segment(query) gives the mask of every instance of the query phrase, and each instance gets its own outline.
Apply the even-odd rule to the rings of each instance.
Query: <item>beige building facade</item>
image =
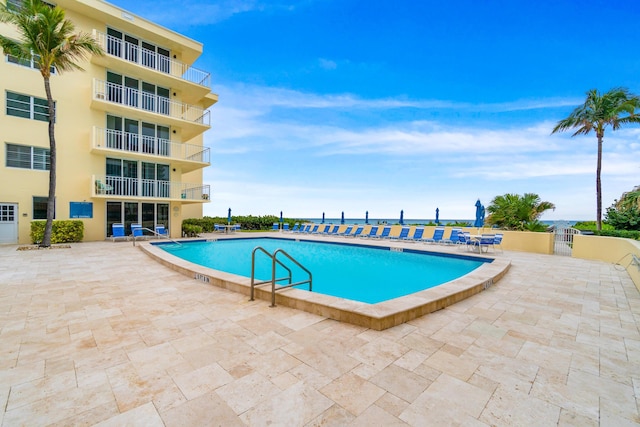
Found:
[[[96,0],[58,0],[55,4],[65,10],[67,18],[75,23],[76,30],[92,34],[105,51],[103,56],[93,55],[80,65],[84,70],[51,75],[51,86],[56,105],[57,179],[55,220],[78,219],[84,221],[84,241],[103,240],[111,236],[113,223],[124,223],[127,235],[133,222],[151,230],[160,225],[165,226],[172,237],[180,237],[182,218],[201,217],[203,204],[210,201],[211,189],[203,183],[203,169],[210,165],[210,150],[203,144],[203,135],[210,127],[210,107],[217,102],[217,95],[211,93],[210,74],[190,66],[202,53],[202,44],[132,14],[108,3]],[[49,172],[46,96],[42,77],[34,65],[4,54],[0,63],[0,145],[0,243],[30,243],[30,225],[32,220],[46,218]],[[17,39],[17,34],[12,27],[0,23],[0,33]]]

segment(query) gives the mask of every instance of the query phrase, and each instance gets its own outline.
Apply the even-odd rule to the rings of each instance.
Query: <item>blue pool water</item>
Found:
[[[254,248],[260,246],[272,253],[277,249],[283,249],[313,273],[313,292],[325,294],[372,304],[407,295],[451,281],[468,273],[488,261],[448,255],[431,255],[405,249],[403,253],[391,251],[388,247],[384,249],[351,245],[269,238],[251,239],[233,239],[210,242],[190,242],[180,246],[168,244],[158,246],[170,253],[185,260],[218,270],[247,277],[251,277],[251,255]],[[256,254],[256,277],[263,281],[271,278],[271,261],[265,254]],[[293,270],[293,282],[305,280],[308,276],[284,257],[279,257]],[[284,270],[279,269],[276,277],[284,277]],[[300,289],[308,289],[308,285],[301,285]]]

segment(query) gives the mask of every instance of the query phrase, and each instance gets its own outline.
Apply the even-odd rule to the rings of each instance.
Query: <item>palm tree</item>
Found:
[[[592,130],[595,131],[598,143],[597,152],[596,185],[597,209],[597,231],[602,229],[602,203],[601,180],[602,156],[602,145],[606,126],[611,126],[613,130],[617,130],[623,125],[630,123],[640,123],[640,118],[635,112],[640,106],[640,98],[629,93],[627,88],[615,88],[603,94],[593,88],[586,93],[587,97],[583,105],[579,106],[566,118],[558,122],[551,134],[573,128],[578,128],[572,136],[589,134]]]
[[[502,228],[513,230],[529,230],[533,231],[546,228],[538,221],[543,213],[547,210],[556,208],[553,203],[542,201],[538,195],[533,193],[526,193],[522,196],[515,194],[507,194],[495,197],[487,208],[489,215],[486,222],[490,225],[496,225]]]
[[[76,62],[83,59],[89,54],[103,54],[103,50],[89,34],[83,33],[74,34],[75,28],[73,23],[65,18],[65,11],[58,7],[52,7],[43,3],[39,0],[24,0],[19,7],[0,4],[0,21],[14,25],[19,33],[20,40],[14,40],[0,35],[0,45],[5,52],[21,60],[29,61],[35,57],[40,72],[44,80],[44,86],[48,103],[48,132],[50,147],[50,163],[47,214],[44,236],[40,246],[45,247],[50,247],[56,187],[56,153],[54,100],[51,92],[50,81],[52,66],[59,75],[66,71],[77,70],[83,70]]]

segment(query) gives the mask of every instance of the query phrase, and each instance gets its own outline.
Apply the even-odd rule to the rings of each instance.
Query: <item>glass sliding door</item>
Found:
[[[156,206],[156,225],[163,225],[167,229],[169,229],[169,204],[159,203]]]
[[[106,223],[107,229],[106,236],[112,236],[112,225],[115,223],[123,223],[122,214],[122,202],[107,202],[106,207],[106,213],[107,225]]]
[[[125,95],[126,105],[138,108],[139,104],[139,80],[128,77],[124,77],[125,91]]]
[[[123,129],[122,124],[122,118],[117,116],[107,115],[107,128],[105,137],[106,139],[106,144],[107,148],[110,148],[120,150],[122,149],[122,133]]]
[[[125,119],[126,145],[126,151],[139,152],[139,124],[137,120]]]
[[[169,127],[162,126],[158,125],[157,128],[157,146],[159,155],[169,157],[170,155],[170,132]]]
[[[118,74],[110,72],[107,72],[107,100],[111,102],[118,103],[122,103],[123,98],[122,89],[122,76]]]
[[[145,197],[156,197],[155,187],[156,173],[155,163],[150,163],[142,162],[142,187],[143,191],[142,195]]]
[[[155,204],[151,203],[142,203],[142,211],[141,209],[142,217],[142,226],[151,230],[155,230]]]
[[[166,115],[170,115],[170,90],[166,88],[161,87],[157,87],[158,103],[158,113]]]
[[[136,202],[123,202],[124,210],[124,219],[125,229],[127,234],[131,234],[131,224],[135,223],[139,223],[139,217],[138,213],[139,211],[139,204]]]
[[[142,152],[149,154],[156,154],[156,125],[149,123],[142,122]]]
[[[169,165],[158,164],[156,168],[157,190],[158,197],[162,197],[166,198],[170,197],[170,169]]]

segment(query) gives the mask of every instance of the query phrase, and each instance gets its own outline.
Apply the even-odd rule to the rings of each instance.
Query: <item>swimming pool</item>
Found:
[[[276,306],[284,306],[332,319],[376,330],[382,330],[408,322],[466,299],[493,286],[508,272],[511,262],[507,257],[491,257],[481,256],[481,258],[492,258],[492,262],[485,262],[470,273],[446,283],[393,299],[373,304],[318,293],[300,289],[290,288],[276,293]],[[138,245],[148,256],[167,267],[189,277],[197,283],[207,286],[213,286],[246,295],[249,300],[251,285],[250,278],[236,274],[221,271],[179,258],[151,242],[143,242]],[[439,245],[418,245],[414,243],[398,241],[373,241],[355,240],[353,244],[363,243],[363,246],[378,246],[389,252],[401,250],[409,254],[419,247],[421,252],[431,252],[446,256],[460,256],[455,247],[446,247]],[[256,287],[256,304],[271,300],[270,286]],[[252,233],[248,236],[215,236],[215,240],[263,237],[273,237],[272,233]],[[324,236],[306,236],[303,240],[345,242],[340,238],[328,238]],[[197,240],[182,241],[182,243],[191,244]],[[285,236],[290,240],[296,240],[296,236]],[[471,254],[466,258],[479,257]]]
[[[214,269],[246,277],[251,277],[251,256],[253,249],[260,246],[270,253],[281,248],[312,272],[313,278],[313,292],[373,304],[407,295],[445,283],[465,275],[489,260],[485,259],[429,254],[413,250],[393,251],[388,247],[370,246],[272,238],[246,239],[248,238],[222,240],[211,242],[197,242],[181,245],[160,245],[163,249],[180,258]],[[261,280],[271,280],[271,259],[259,252],[256,256],[256,279]],[[294,283],[305,280],[308,275],[285,259],[281,258],[292,270]],[[279,266],[275,277],[285,277],[285,270]],[[300,285],[299,289],[307,289],[308,285]]]

